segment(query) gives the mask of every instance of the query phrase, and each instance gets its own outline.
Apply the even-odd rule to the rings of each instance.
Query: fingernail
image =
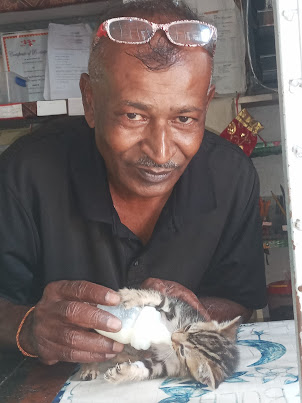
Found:
[[[115,293],[108,291],[106,295],[105,296],[105,301],[109,303],[114,305],[119,303],[120,301],[120,296],[116,293]]]
[[[121,322],[118,318],[114,317],[110,317],[107,322],[108,329],[109,327],[110,329],[111,330],[120,330],[121,328]]]
[[[117,354],[105,354],[105,357],[108,359],[114,358],[116,355]]]
[[[116,342],[114,342],[112,348],[113,351],[118,353],[122,351],[123,351],[124,345],[120,343]]]

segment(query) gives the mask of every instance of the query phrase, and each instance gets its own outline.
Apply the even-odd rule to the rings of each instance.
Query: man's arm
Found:
[[[249,320],[253,312],[253,309],[248,309],[241,305],[237,303],[227,299],[212,297],[200,297],[199,300],[206,310],[208,314],[212,320],[216,320],[219,322],[232,319],[236,317],[241,316],[242,318],[242,322],[245,323]]]
[[[22,319],[30,307],[25,306],[21,305],[16,305],[0,297],[0,350],[16,349],[16,334],[20,323]],[[30,317],[27,319],[30,320]]]

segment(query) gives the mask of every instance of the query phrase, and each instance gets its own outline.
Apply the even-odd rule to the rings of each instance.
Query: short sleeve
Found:
[[[259,211],[259,181],[257,173],[251,162],[247,165],[247,169],[243,169],[242,173],[238,180],[237,190],[235,194],[232,210],[227,221],[216,252],[207,271],[206,271],[201,285],[199,291],[199,296],[214,296],[228,299],[238,303],[250,309],[259,309],[266,306],[266,287],[264,259],[262,240],[262,226]]]
[[[34,297],[33,290],[33,273],[34,269],[37,265],[37,246],[36,237],[32,221],[19,199],[8,183],[7,176],[0,174],[0,280],[0,297],[7,299],[18,304],[29,304],[36,301],[31,301]]]

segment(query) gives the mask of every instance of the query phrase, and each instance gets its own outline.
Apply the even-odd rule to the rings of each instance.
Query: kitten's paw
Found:
[[[123,382],[129,380],[128,377],[128,371],[130,371],[130,368],[131,364],[129,363],[125,363],[119,364],[117,363],[115,367],[110,368],[105,372],[104,377],[105,380],[112,383],[118,383]]]
[[[123,362],[125,363],[118,364],[114,367],[107,370],[104,375],[104,379],[109,382],[118,384],[123,382],[139,380],[147,379],[149,374],[148,370],[143,364],[138,366],[137,362],[133,363],[129,362]]]
[[[99,368],[99,364],[95,363],[91,363],[93,364],[83,364],[81,368],[80,377],[80,379],[84,381],[88,381],[96,379],[97,377],[100,373]]]
[[[121,297],[121,301],[127,310],[128,309],[139,306],[143,305],[142,301],[142,297],[140,292],[138,290],[134,289],[122,288],[124,289],[119,290],[119,293]]]
[[[128,309],[134,307],[152,306],[156,307],[162,303],[162,296],[157,291],[153,290],[142,290],[124,288],[118,291],[121,297],[121,301],[127,310]]]

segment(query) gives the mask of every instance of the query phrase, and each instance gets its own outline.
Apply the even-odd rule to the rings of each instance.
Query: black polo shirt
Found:
[[[96,148],[94,133],[81,118],[43,128],[33,134],[21,138],[0,156],[0,296],[21,304],[34,304],[41,297],[44,287],[50,282],[63,279],[73,280],[78,279],[87,280],[115,289],[125,286],[138,286],[145,278],[152,277],[176,281],[184,285],[198,295],[225,297],[252,309],[262,308],[266,303],[264,264],[261,235],[261,224],[258,211],[259,186],[256,172],[249,158],[237,147],[211,133],[205,133],[201,147],[177,183],[159,218],[149,242],[145,245],[121,222],[114,208],[109,190],[104,162]]]

